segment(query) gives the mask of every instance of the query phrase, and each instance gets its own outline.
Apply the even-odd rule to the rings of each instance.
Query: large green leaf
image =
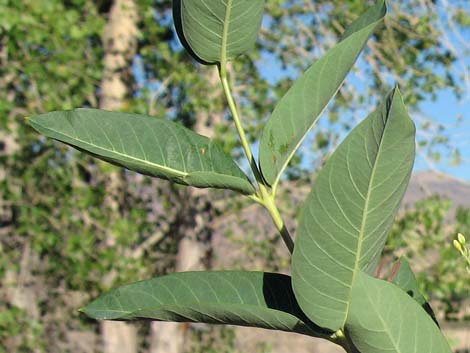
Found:
[[[420,291],[418,283],[414,274],[410,266],[408,261],[405,257],[401,257],[397,263],[399,267],[397,272],[392,281],[417,302],[431,317],[438,326],[438,323],[434,313],[430,305],[424,296]]]
[[[259,272],[213,271],[215,272],[185,272],[173,274],[116,288],[103,295],[80,311],[95,319],[116,320],[149,319],[164,321],[189,322],[200,322],[216,324],[226,324],[257,327],[294,332],[315,336],[322,335],[313,330],[313,326],[307,326],[305,317],[298,306],[292,291],[290,276],[285,275]]]
[[[438,327],[418,303],[392,283],[374,278],[360,271],[357,275],[353,285],[351,305],[346,326],[347,333],[354,344],[361,353],[451,353],[452,351]]]
[[[177,183],[199,187],[208,187],[232,189],[249,195],[255,191],[246,176],[229,156],[225,154],[220,146],[206,137],[197,134],[179,124],[166,120],[148,116],[89,109],[79,109],[71,111],[58,111],[37,116],[29,119],[32,126],[39,132],[51,138],[58,140],[104,160],[147,175],[167,179]]]
[[[258,35],[263,12],[264,0],[173,0],[173,14],[176,29],[181,42],[195,59],[205,64],[214,64],[231,60],[249,50],[253,47]]]
[[[414,161],[415,141],[415,128],[405,109],[400,92],[396,87],[379,107],[354,129],[333,154],[319,174],[312,191],[308,197],[300,219],[293,257],[292,271],[294,292],[301,307],[308,317],[318,325],[334,330],[343,327],[349,308],[352,283],[357,272],[363,270],[371,272],[375,267],[397,210],[408,183]]]
[[[379,0],[377,4],[369,10],[353,23],[343,36],[343,40],[310,67],[294,84],[276,106],[263,131],[260,146],[260,164],[263,175],[267,182],[272,185],[276,184],[285,169],[307,134],[316,122],[329,102],[336,93],[362,50],[367,40],[386,14],[386,8],[384,0]]]

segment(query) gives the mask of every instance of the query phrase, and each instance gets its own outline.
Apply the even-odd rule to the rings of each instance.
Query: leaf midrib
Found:
[[[294,317],[301,322],[304,322],[294,314],[289,312],[253,304],[240,303],[222,302],[213,303],[203,302],[186,302],[181,304],[173,303],[163,304],[159,304],[154,307],[148,308],[143,308],[131,311],[120,310],[112,309],[107,309],[97,310],[93,309],[89,312],[110,312],[121,313],[126,315],[138,313],[147,310],[158,310],[167,307],[175,307],[190,310],[192,309],[188,306],[194,305],[215,306],[227,306],[225,305],[242,306],[252,308],[256,308],[267,311],[286,314]]]
[[[358,245],[355,259],[355,263],[353,268],[353,272],[351,280],[351,287],[349,290],[349,292],[344,320],[342,325],[344,328],[349,313],[352,294],[352,287],[355,281],[357,273],[360,271],[359,267],[359,263],[361,258],[362,252],[363,239],[365,235],[365,231],[364,231],[367,219],[369,204],[370,199],[372,190],[373,190],[371,186],[373,185],[377,168],[379,158],[382,152],[384,135],[388,125],[394,97],[394,93],[390,98],[390,109],[387,110],[384,126],[382,133],[379,140],[380,142],[377,153],[375,158],[370,180],[368,184],[368,189],[365,201],[365,205],[358,239]]]
[[[178,177],[184,178],[192,175],[195,173],[206,173],[244,180],[239,177],[234,175],[222,174],[214,171],[198,170],[189,173],[180,171],[169,167],[151,162],[145,159],[140,159],[127,154],[122,153],[115,150],[106,149],[84,140],[75,137],[44,126],[36,122],[31,122],[34,124],[41,127],[44,130],[49,131],[60,136],[77,141],[89,147],[92,147],[100,151],[104,151],[119,156],[130,159],[137,162],[141,163],[154,168],[160,171],[171,173]]]
[[[206,309],[210,307],[217,308],[221,307],[226,308],[229,306],[242,306],[242,309],[256,316],[260,320],[264,322],[267,326],[272,328],[279,327],[279,324],[285,327],[285,331],[292,332],[303,332],[305,331],[300,329],[303,328],[308,331],[313,338],[318,336],[304,321],[295,314],[287,311],[265,307],[260,305],[240,303],[222,302],[213,303],[201,302],[189,302],[181,304],[173,303],[163,304],[159,304],[154,307],[141,309],[130,311],[118,310],[114,309],[92,310],[88,311],[89,314],[101,312],[102,313],[110,312],[111,313],[121,313],[121,315],[112,320],[126,319],[130,317],[139,317],[139,313],[147,311],[170,310],[193,310],[205,315],[209,315],[209,313],[200,312],[196,307],[201,306]],[[299,322],[296,326],[292,328],[285,326],[284,322],[279,319],[278,315],[287,315]],[[275,322],[271,323],[262,316],[253,313],[252,309],[256,309],[266,311],[268,315],[273,315],[276,319],[277,323]],[[234,312],[235,315],[244,322],[251,323],[241,316]],[[218,320],[216,321],[226,322],[226,320]],[[304,325],[298,328],[298,324]],[[105,317],[106,315],[101,315],[101,317]],[[194,304],[195,308],[191,308]]]
[[[224,25],[222,37],[221,50],[221,56],[220,63],[221,67],[225,67],[225,66],[227,62],[227,45],[229,28],[231,11],[232,4],[232,0],[227,0],[224,21]]]
[[[71,139],[71,140],[80,142],[89,147],[92,147],[100,151],[106,152],[130,159],[134,161],[142,163],[155,168],[159,170],[164,171],[175,174],[176,176],[183,177],[188,177],[191,173],[182,172],[178,170],[162,165],[151,162],[146,159],[140,159],[132,156],[128,154],[121,153],[114,149],[106,149],[82,139],[51,129],[37,123],[34,123],[39,126],[43,129],[54,133],[65,138]],[[200,170],[195,172],[201,172]],[[218,172],[213,174],[219,174]]]

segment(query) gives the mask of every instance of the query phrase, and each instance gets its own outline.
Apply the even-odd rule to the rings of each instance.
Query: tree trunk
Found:
[[[101,83],[100,108],[107,110],[121,110],[125,99],[129,92],[128,88],[132,73],[130,69],[132,59],[136,53],[138,29],[137,24],[137,13],[136,6],[133,0],[115,0],[111,8],[103,39],[105,51],[103,79]],[[103,353],[138,353],[137,329],[131,324],[119,322],[103,321],[100,326],[103,340]],[[120,206],[122,202],[125,185],[122,171],[113,171],[107,175],[105,207],[111,212],[111,220],[120,218]],[[108,247],[114,244],[114,235],[108,234]]]
[[[210,201],[208,189],[187,188],[185,198],[189,204],[183,209],[186,214],[186,220],[180,229],[182,238],[179,243],[175,268],[176,272],[204,270],[209,267],[211,248],[211,237],[212,233],[211,222],[214,216],[214,210]],[[151,322],[150,353],[182,353],[188,341],[188,324],[184,324],[168,322]],[[211,137],[215,126],[223,120],[223,112],[212,107],[207,111],[201,111],[197,114],[197,118],[194,130],[203,135]],[[207,71],[208,94],[209,102],[220,100],[221,92],[217,70],[212,68]]]

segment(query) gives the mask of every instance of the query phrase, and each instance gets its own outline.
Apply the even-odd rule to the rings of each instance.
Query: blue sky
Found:
[[[462,79],[457,83],[463,90],[463,99],[457,100],[454,94],[449,90],[444,90],[440,91],[436,101],[429,100],[423,103],[420,107],[423,113],[432,120],[445,126],[445,134],[450,137],[451,144],[459,149],[462,159],[461,163],[457,165],[453,165],[445,158],[435,166],[441,171],[452,175],[458,178],[470,181],[470,77],[468,77],[470,70],[470,28],[457,28],[453,22],[451,13],[444,8],[449,5],[458,6],[466,12],[470,14],[470,1],[466,0],[454,0],[452,1],[443,1],[436,3],[440,6],[438,23],[436,25],[446,29],[445,34],[441,41],[453,54],[458,56],[458,59],[453,66],[454,73],[459,77],[466,75],[467,79]],[[418,158],[415,167],[416,170],[422,170],[427,168],[426,164],[423,160]]]
[[[439,93],[438,98],[435,102],[429,100],[421,105],[424,114],[436,122],[442,123],[445,127],[445,134],[449,136],[452,144],[459,148],[463,162],[457,165],[452,165],[448,158],[443,158],[442,162],[436,163],[436,168],[441,171],[452,175],[460,179],[470,181],[470,96],[458,101],[450,90],[444,90]],[[415,170],[424,170],[429,169],[428,165],[423,159],[418,157],[415,166]],[[442,153],[445,157],[446,151],[441,147]]]

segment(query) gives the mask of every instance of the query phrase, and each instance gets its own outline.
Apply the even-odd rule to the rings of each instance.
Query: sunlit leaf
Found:
[[[181,42],[192,56],[197,60],[205,64],[214,64],[231,60],[251,49],[254,45],[257,38],[263,13],[264,0],[227,0],[223,1],[213,0],[173,0],[173,13],[176,29]]]
[[[392,283],[374,278],[360,271],[356,276],[353,286],[350,309],[346,326],[347,332],[352,341],[361,353],[451,353],[452,351],[442,333],[432,319],[418,303]]]
[[[61,111],[44,114],[29,119],[32,126],[39,132],[48,137],[58,140],[101,159],[150,176],[166,179],[181,184],[199,187],[207,187],[231,189],[247,194],[254,193],[253,187],[245,175],[230,157],[224,153],[221,147],[206,137],[199,135],[179,124],[163,119],[142,115],[113,112],[91,109],[78,109],[71,111]]]
[[[312,321],[321,326],[335,331],[343,327],[349,310],[352,283],[357,273],[362,270],[372,272],[382,251],[387,235],[408,183],[414,161],[415,143],[415,128],[405,109],[399,89],[394,89],[380,106],[355,128],[336,150],[320,173],[307,200],[300,219],[293,257],[292,271],[294,291],[301,308]]]
[[[329,51],[309,68],[294,84],[278,103],[264,128],[260,145],[260,164],[263,175],[267,182],[272,185],[276,183],[292,158],[309,131],[316,122],[329,102],[336,93],[361,52],[369,37],[386,14],[385,2],[380,0],[377,4],[355,21],[346,32],[341,42]]]

